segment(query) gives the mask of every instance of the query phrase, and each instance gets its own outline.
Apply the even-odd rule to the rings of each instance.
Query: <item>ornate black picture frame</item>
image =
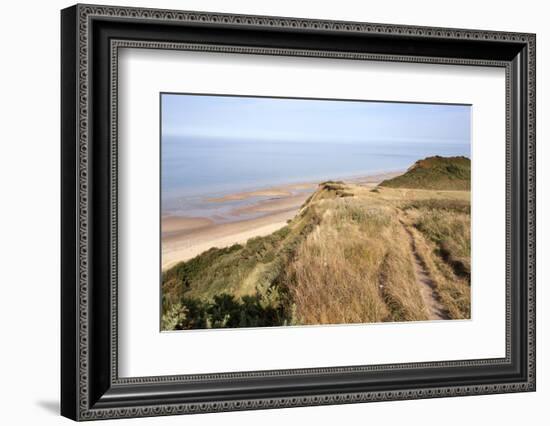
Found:
[[[75,420],[85,420],[255,409],[529,391],[535,391],[535,34],[299,19],[85,5],[76,5],[61,12],[62,85],[61,156],[62,223],[61,342],[61,414]],[[178,49],[288,56],[503,67],[506,71],[507,146],[506,183],[506,323],[506,354],[505,358],[421,363],[353,366],[328,366],[324,368],[178,376],[119,378],[117,362],[117,125],[117,53],[119,48]]]

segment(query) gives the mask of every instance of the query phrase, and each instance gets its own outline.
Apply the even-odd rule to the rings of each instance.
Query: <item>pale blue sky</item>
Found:
[[[470,156],[470,106],[448,105],[341,101],[164,94],[162,100],[162,187],[164,209],[180,208],[193,202],[187,197],[236,191],[296,182],[317,181],[367,175],[387,171],[405,170],[420,159],[435,155],[449,156],[460,155]]]
[[[441,144],[470,143],[471,107],[464,105],[423,104],[405,103],[337,101],[246,97],[162,94],[162,135],[198,139],[256,140],[308,142],[380,142],[384,141],[437,143]]]

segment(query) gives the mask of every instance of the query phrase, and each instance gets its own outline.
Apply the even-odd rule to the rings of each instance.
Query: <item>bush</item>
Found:
[[[226,293],[215,296],[211,302],[205,302],[198,299],[186,297],[178,303],[172,305],[162,318],[162,330],[202,329],[211,328],[259,327],[264,326],[278,326],[287,324],[290,320],[289,316],[283,304],[279,303],[275,306],[266,302],[263,296],[258,293],[252,296],[244,296],[239,299]]]

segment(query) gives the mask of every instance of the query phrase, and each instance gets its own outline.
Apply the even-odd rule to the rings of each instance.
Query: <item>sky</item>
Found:
[[[401,142],[417,142],[445,144],[470,143],[471,105],[459,105],[321,100],[198,95],[162,94],[162,135],[182,138],[228,140],[258,140],[293,142]]]

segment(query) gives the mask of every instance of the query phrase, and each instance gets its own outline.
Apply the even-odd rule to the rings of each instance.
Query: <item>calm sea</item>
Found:
[[[470,144],[441,144],[414,142],[356,143],[325,142],[321,143],[302,142],[296,143],[276,141],[193,140],[165,136],[162,141],[161,162],[162,214],[196,214],[204,198],[286,184],[368,175],[389,171],[405,170],[419,159],[434,155],[450,156],[459,155],[470,156]]]

